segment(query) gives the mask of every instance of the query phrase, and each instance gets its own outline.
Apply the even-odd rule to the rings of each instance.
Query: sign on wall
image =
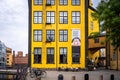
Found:
[[[80,36],[80,30],[74,29],[72,31],[72,46],[80,46],[81,45],[80,41],[81,43]]]
[[[80,48],[81,44],[80,35],[80,30],[78,29],[73,29],[72,32],[72,63],[75,64],[79,64],[80,62],[80,54],[81,46]]]

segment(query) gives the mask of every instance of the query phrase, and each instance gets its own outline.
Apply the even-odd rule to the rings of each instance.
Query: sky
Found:
[[[25,53],[29,52],[27,51],[28,49],[27,50],[28,46],[28,5],[27,0],[0,0],[0,41],[1,41],[8,47],[13,49],[11,50],[15,50],[17,54],[17,51],[23,51]]]
[[[0,0],[0,41],[1,41],[8,47],[13,49],[11,50],[14,50],[17,54],[17,51],[23,51],[24,54],[28,53],[28,3],[27,1],[29,0]],[[93,6],[96,7],[98,2],[101,0],[93,0]]]

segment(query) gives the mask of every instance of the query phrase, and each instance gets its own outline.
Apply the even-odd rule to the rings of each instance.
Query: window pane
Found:
[[[64,49],[64,54],[66,54],[67,53],[67,49],[65,47]]]
[[[42,4],[42,0],[34,0],[34,4],[37,5],[41,5]]]
[[[34,12],[34,16],[37,16],[37,13],[39,12]]]
[[[60,34],[63,34],[63,31],[60,31]]]
[[[34,41],[37,41],[37,35],[34,35]]]
[[[67,3],[67,0],[64,0],[64,5],[68,4]]]
[[[63,4],[63,0],[60,0],[60,4],[62,5]]]
[[[52,48],[51,50],[51,54],[54,54],[54,50]]]
[[[63,23],[63,17],[60,17],[60,23]]]
[[[75,16],[75,12],[72,12],[72,16]]]
[[[50,0],[47,0],[47,4],[50,4],[51,3]]]
[[[67,35],[64,35],[64,41],[67,41]]]
[[[80,0],[76,0],[76,5],[79,5],[80,4]]]
[[[63,48],[60,48],[60,54],[63,54]]]
[[[64,34],[67,34],[67,31],[64,31]]]
[[[51,12],[51,16],[54,16],[54,12]]]
[[[77,0],[72,0],[72,5],[75,5],[75,1]]]
[[[38,34],[42,34],[42,31],[38,31]]]
[[[50,23],[50,17],[47,17],[47,23]]]
[[[60,41],[63,41],[63,37],[64,36],[60,35]]]
[[[75,17],[72,17],[72,23],[75,23]]]
[[[80,16],[80,12],[76,12],[76,16]]]
[[[38,16],[42,16],[42,12],[38,12]]]
[[[38,36],[38,41],[42,41],[41,38],[41,36]]]
[[[67,23],[68,21],[67,17],[64,17],[64,23]]]
[[[54,32],[55,31],[51,30],[51,34],[54,34]]]
[[[51,0],[51,4],[54,5],[54,0]]]
[[[47,31],[47,34],[50,34],[50,31]]]
[[[80,18],[78,16],[76,19],[77,23],[80,23]]]
[[[42,23],[42,18],[40,16],[38,19],[38,23]]]
[[[64,12],[64,16],[67,16],[67,12]]]
[[[47,16],[50,16],[50,12],[47,12]]]
[[[60,12],[60,16],[63,16],[63,12]]]
[[[51,17],[51,23],[54,23],[54,17]]]

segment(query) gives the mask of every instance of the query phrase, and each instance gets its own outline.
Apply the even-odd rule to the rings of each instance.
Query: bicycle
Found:
[[[31,70],[30,68],[30,74],[29,74],[31,78],[35,78],[38,79],[46,77],[47,74],[46,71],[39,69],[32,68]]]

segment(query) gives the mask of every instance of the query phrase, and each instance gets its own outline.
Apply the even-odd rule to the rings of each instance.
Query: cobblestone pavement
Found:
[[[120,71],[108,70],[93,71],[81,71],[75,72],[69,71],[65,72],[67,71],[54,71],[50,70],[52,71],[48,70],[50,71],[45,71],[47,72],[47,76],[45,78],[41,78],[41,80],[58,80],[58,75],[61,74],[63,75],[63,80],[86,80],[84,78],[85,74],[88,74],[89,78],[88,80],[112,80],[111,77],[111,75],[114,75],[114,80],[120,80]],[[26,80],[35,80],[35,78],[30,78],[29,75],[29,73]]]

